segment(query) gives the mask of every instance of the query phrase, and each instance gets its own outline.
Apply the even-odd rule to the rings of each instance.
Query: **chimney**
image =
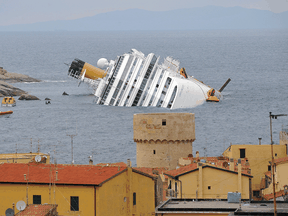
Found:
[[[27,180],[26,175],[25,173],[24,175],[24,180],[26,181]]]
[[[259,145],[261,145],[261,142],[262,138],[258,138],[259,140]]]
[[[130,159],[127,159],[127,166],[130,167],[131,167],[131,163]]]
[[[235,167],[234,169],[234,162],[233,158],[230,158],[230,166],[229,167],[231,171],[234,171]]]
[[[56,171],[56,181],[60,180],[58,178],[58,171]]]
[[[196,151],[196,158],[199,159],[199,151]]]
[[[89,165],[93,165],[93,160],[91,159],[89,159]]]

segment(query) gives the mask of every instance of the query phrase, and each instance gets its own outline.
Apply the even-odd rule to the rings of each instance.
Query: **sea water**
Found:
[[[39,83],[18,83],[12,84],[41,99],[36,101],[23,101],[17,100],[17,105],[11,109],[15,112],[8,118],[0,118],[0,153],[26,152],[37,151],[39,146],[41,152],[50,153],[53,161],[60,163],[71,163],[72,157],[72,151],[75,163],[88,164],[88,157],[93,156],[94,163],[105,162],[116,162],[130,160],[136,166],[136,144],[133,140],[133,115],[139,113],[184,112],[195,113],[196,139],[193,145],[193,156],[197,150],[201,156],[219,156],[231,144],[258,144],[258,138],[262,138],[262,144],[270,144],[270,126],[269,111],[273,114],[288,114],[288,30],[207,30],[207,31],[109,32],[0,32],[0,66],[8,71],[25,74],[43,81]],[[147,107],[117,107],[98,105],[94,104],[94,97],[90,88],[83,82],[78,88],[78,81],[67,76],[68,66],[63,63],[70,64],[75,57],[96,66],[99,58],[115,59],[117,55],[129,52],[133,47],[146,55],[152,52],[161,57],[161,63],[164,57],[171,56],[181,62],[180,66],[186,68],[186,73],[218,90],[228,78],[232,80],[223,92],[223,99],[218,103],[205,103],[195,108],[171,110],[163,108]],[[287,128],[288,117],[280,117],[273,121],[273,141],[279,144],[279,133],[282,128]],[[45,98],[51,99],[51,104],[45,105]],[[69,96],[62,96],[63,91],[68,92]],[[2,107],[1,111],[9,109]]]

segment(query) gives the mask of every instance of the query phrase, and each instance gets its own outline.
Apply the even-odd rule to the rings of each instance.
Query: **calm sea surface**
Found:
[[[262,137],[262,143],[270,143],[269,116],[270,111],[274,114],[288,113],[288,30],[216,30],[212,31],[160,32],[23,32],[0,32],[0,65],[10,72],[22,73],[41,80],[41,83],[18,83],[12,84],[40,98],[40,101],[17,101],[17,106],[11,109],[15,112],[8,118],[0,117],[0,153],[8,153],[15,152],[17,147],[17,152],[29,152],[31,148],[30,142],[32,137],[32,151],[37,151],[39,141],[41,152],[48,153],[60,163],[71,163],[71,140],[69,135],[76,135],[73,140],[75,163],[87,164],[89,155],[93,155],[94,163],[126,161],[129,157],[136,166],[136,145],[133,140],[133,114],[140,113],[171,112],[188,112],[195,113],[196,123],[196,140],[193,144],[193,155],[198,150],[201,156],[219,156],[231,144],[258,144],[258,138]],[[130,51],[131,47],[137,49],[147,55],[152,52],[161,57],[161,61],[168,55],[180,60],[181,66],[186,68],[187,73],[218,90],[228,78],[233,79],[223,92],[224,99],[218,103],[205,103],[195,108],[188,109],[170,110],[162,108],[127,107],[115,107],[95,105],[91,89],[85,84],[78,85],[77,80],[67,76],[68,67],[63,63],[70,63],[74,58],[78,58],[95,66],[99,58],[115,59],[117,55]],[[273,140],[278,144],[280,129],[288,127],[288,117],[280,117],[273,121]],[[48,97],[52,100],[50,105],[45,105],[44,99]],[[70,96],[62,96],[63,91],[68,92]],[[8,108],[1,107],[2,112]]]

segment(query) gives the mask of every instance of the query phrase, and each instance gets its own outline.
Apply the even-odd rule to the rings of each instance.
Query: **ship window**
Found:
[[[162,119],[162,126],[166,126],[166,119]]]
[[[240,158],[245,158],[246,154],[245,156],[245,149],[240,149]]]
[[[33,204],[41,204],[41,195],[33,195]]]
[[[71,196],[70,199],[71,202],[70,203],[71,207],[70,205],[70,210],[73,211],[79,211],[79,197],[77,196]]]

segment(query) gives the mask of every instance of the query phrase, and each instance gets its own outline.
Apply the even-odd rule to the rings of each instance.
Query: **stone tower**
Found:
[[[176,169],[179,157],[186,157],[190,154],[192,154],[192,144],[195,139],[195,119],[194,114],[190,113],[154,113],[152,114],[134,114],[133,126],[134,128],[134,140],[137,144],[137,167],[148,167],[152,168],[161,167],[166,167],[170,169]]]

